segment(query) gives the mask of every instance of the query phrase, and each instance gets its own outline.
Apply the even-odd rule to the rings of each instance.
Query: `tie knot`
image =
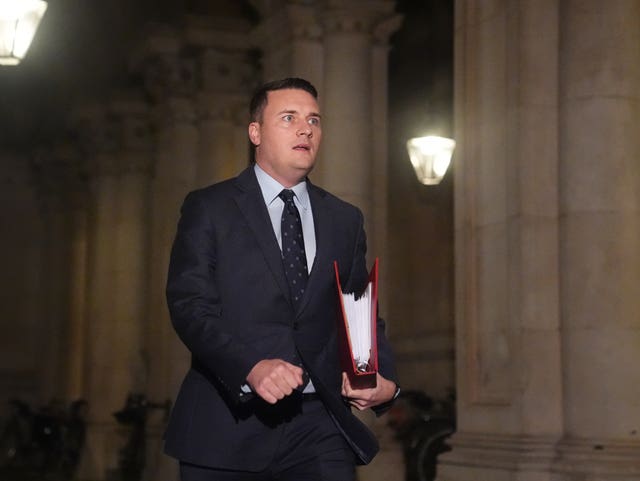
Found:
[[[288,189],[283,189],[279,194],[279,196],[285,203],[290,204],[288,203],[293,203],[293,199],[295,194],[292,190]]]

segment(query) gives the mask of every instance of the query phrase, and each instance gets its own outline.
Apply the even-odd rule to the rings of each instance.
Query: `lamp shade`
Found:
[[[17,65],[25,56],[40,22],[47,8],[47,3],[42,0],[0,0],[0,65]]]
[[[455,141],[449,138],[434,136],[411,138],[407,143],[407,147],[410,159],[415,171],[417,177],[420,182],[426,185],[434,185],[439,183],[444,176],[449,166],[455,145]]]

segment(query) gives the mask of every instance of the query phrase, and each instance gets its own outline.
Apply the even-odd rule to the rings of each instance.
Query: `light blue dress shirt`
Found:
[[[304,181],[290,188],[295,193],[294,202],[299,211],[302,225],[303,235],[308,271],[311,271],[316,252],[316,246],[315,231],[312,210],[307,187],[306,181]],[[258,164],[254,164],[254,170],[263,195],[264,200],[269,212],[270,219],[280,248],[282,248],[281,235],[281,218],[284,207],[284,201],[278,196],[285,187],[278,182],[261,169]]]

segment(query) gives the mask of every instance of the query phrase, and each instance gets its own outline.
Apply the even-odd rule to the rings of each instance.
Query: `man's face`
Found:
[[[261,121],[250,123],[248,131],[251,142],[256,146],[256,162],[261,168],[284,186],[290,187],[300,182],[313,168],[321,139],[321,130],[319,108],[316,99],[306,91],[297,89],[283,89],[269,92]]]

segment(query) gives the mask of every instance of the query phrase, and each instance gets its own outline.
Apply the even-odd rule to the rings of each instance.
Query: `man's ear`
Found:
[[[260,145],[260,124],[257,122],[251,122],[248,127],[248,132],[249,138],[253,145],[257,146]]]

